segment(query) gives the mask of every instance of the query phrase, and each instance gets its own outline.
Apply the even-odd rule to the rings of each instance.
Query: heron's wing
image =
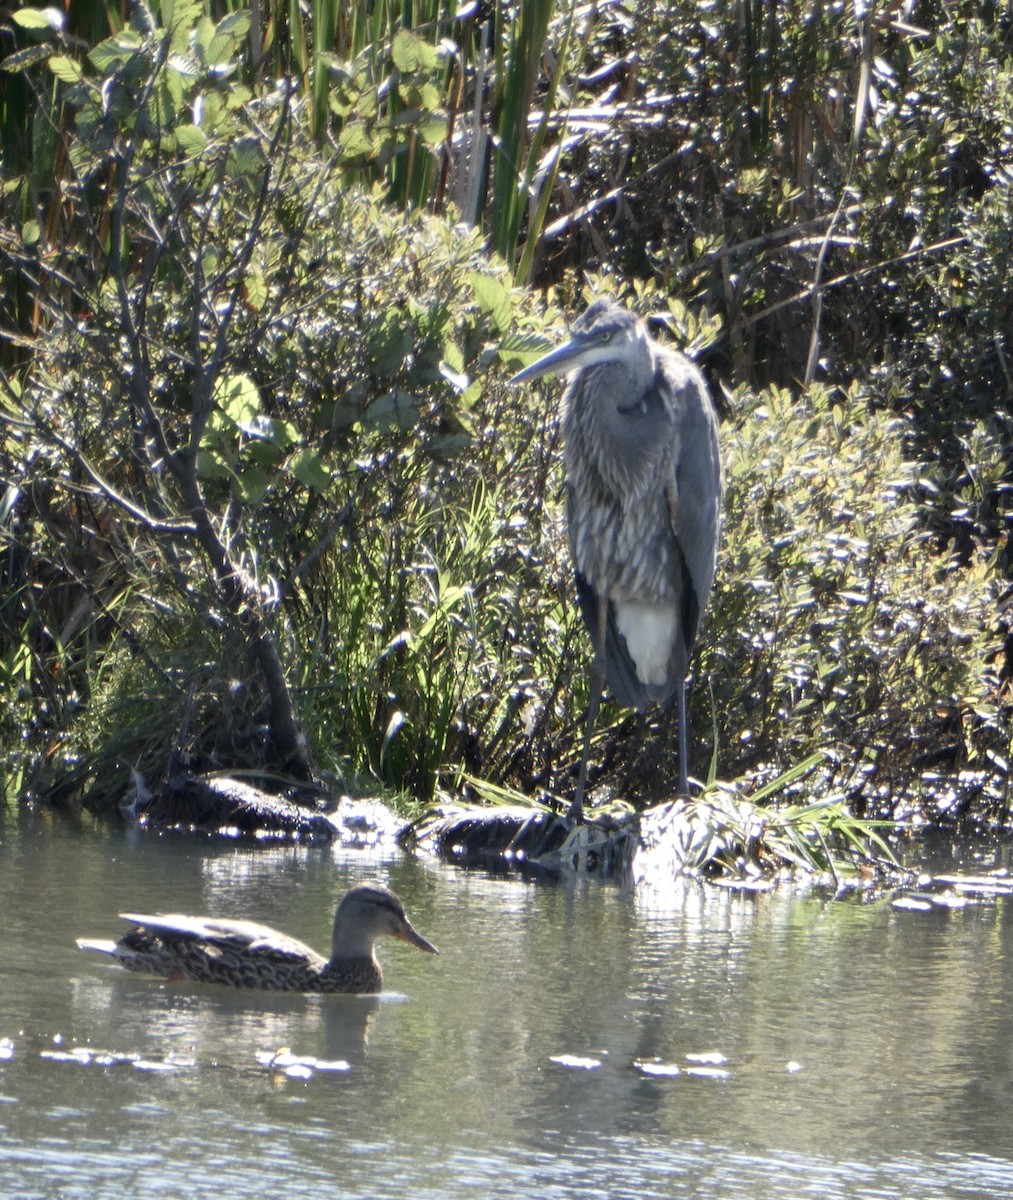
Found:
[[[629,653],[624,639],[617,628],[614,607],[609,602],[605,632],[604,659],[605,679],[612,696],[622,705],[640,710],[646,706],[650,697],[644,684],[637,678],[635,666]],[[579,603],[582,615],[594,644],[598,631],[598,596],[583,574],[575,570],[575,578]]]
[[[714,577],[719,538],[723,483],[719,452],[717,420],[702,375],[683,356],[669,352],[661,356],[654,386],[663,390],[674,417],[677,431],[676,452],[670,465],[671,477],[665,488],[672,534],[676,551],[671,558],[687,654],[695,640],[701,614],[709,595]]]
[[[678,612],[678,625],[684,655],[687,661],[698,631],[701,613],[701,600],[706,600],[714,570],[706,577],[706,563],[699,565],[695,574],[688,561],[685,547],[687,531],[691,536],[697,532],[697,522],[688,519],[681,501],[681,492],[677,486],[666,489],[666,498],[670,520],[669,543],[666,548],[670,567],[670,577],[675,595]],[[700,586],[704,589],[701,599]]]

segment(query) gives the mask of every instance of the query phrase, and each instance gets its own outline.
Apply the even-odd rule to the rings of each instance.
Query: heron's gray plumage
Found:
[[[562,406],[569,543],[581,609],[596,648],[589,731],[594,718],[601,677],[619,702],[640,709],[650,702],[665,704],[675,697],[678,704],[681,790],[687,790],[684,686],[691,651],[714,577],[720,525],[722,482],[716,418],[701,374],[684,356],[653,341],[634,314],[603,298],[594,302],[573,326],[571,340],[513,377],[518,383],[553,371],[571,373]],[[573,809],[580,814],[587,752],[587,746]]]

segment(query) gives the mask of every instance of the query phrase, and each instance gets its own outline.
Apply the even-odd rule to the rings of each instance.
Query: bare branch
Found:
[[[825,290],[876,275],[888,268],[915,260],[925,255],[940,252],[967,243],[967,236],[958,235],[927,246],[917,248],[906,253],[851,272],[844,273],[824,282],[819,285],[820,289]],[[784,308],[812,297],[813,287],[810,285],[791,296],[770,305],[758,312],[744,317],[745,325],[752,325],[756,324]]]
[[[85,454],[51,427],[45,427],[46,436],[63,449],[84,471],[103,495],[148,529],[160,533],[194,535],[197,531],[196,523],[186,518],[163,518],[154,516],[116,489],[91,462]]]

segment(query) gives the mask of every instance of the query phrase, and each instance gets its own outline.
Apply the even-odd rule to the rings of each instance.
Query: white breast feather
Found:
[[[676,632],[676,611],[673,605],[662,606],[615,600],[616,623],[625,640],[639,680],[647,685],[662,686],[666,683],[669,665],[674,648]]]

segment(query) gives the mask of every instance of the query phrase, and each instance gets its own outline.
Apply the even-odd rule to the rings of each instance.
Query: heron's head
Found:
[[[649,378],[653,370],[651,344],[644,325],[634,314],[605,298],[600,298],[591,304],[572,326],[570,339],[512,377],[510,384],[522,383],[550,373],[565,374],[603,364],[621,364],[636,378]]]

